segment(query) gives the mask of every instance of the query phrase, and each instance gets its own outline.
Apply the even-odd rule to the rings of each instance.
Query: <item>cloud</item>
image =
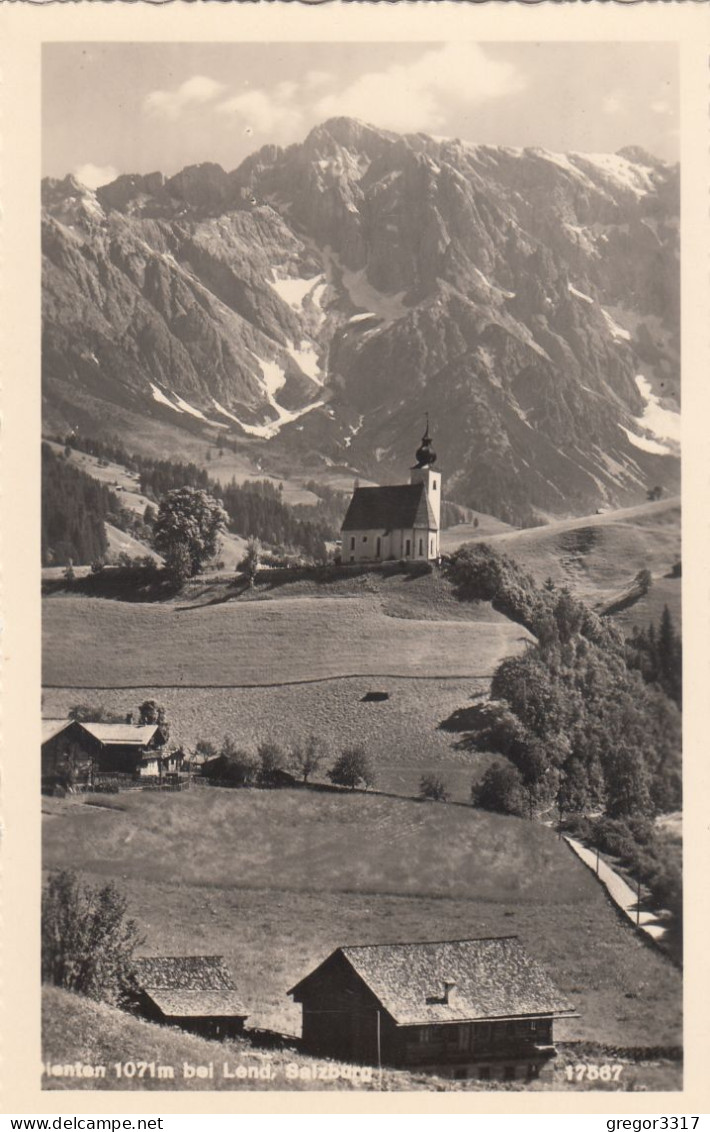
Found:
[[[244,132],[250,135],[254,133],[282,134],[297,131],[303,127],[303,113],[293,102],[298,89],[297,84],[292,82],[281,82],[273,91],[251,90],[231,97],[218,104],[216,109],[218,113],[240,119],[244,127]]]
[[[650,108],[653,113],[661,115],[667,115],[673,112],[670,103],[664,99],[661,99],[650,104]]]
[[[384,70],[363,74],[342,91],[324,96],[313,106],[317,117],[354,116],[377,125],[405,131],[435,129],[445,120],[447,105],[472,106],[524,90],[525,79],[512,63],[490,59],[477,44],[464,43],[448,43],[425,53],[409,64],[393,64]]]
[[[335,81],[335,76],[330,72],[319,70],[309,70],[304,77],[304,87],[308,90],[313,91],[323,87],[329,85]]]
[[[219,96],[225,89],[225,85],[206,76],[195,75],[172,90],[154,90],[146,96],[143,106],[146,113],[171,120],[177,120],[184,111],[191,107],[202,106]]]
[[[602,106],[602,110],[604,114],[610,115],[614,115],[620,112],[623,108],[623,103],[621,98],[618,93],[608,95],[603,99]]]
[[[118,175],[117,169],[110,165],[101,167],[91,163],[87,163],[74,169],[74,175],[79,182],[91,189],[95,189],[99,187],[110,183],[115,180]]]

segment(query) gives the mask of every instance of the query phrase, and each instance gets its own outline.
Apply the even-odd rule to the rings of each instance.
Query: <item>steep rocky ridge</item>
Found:
[[[44,391],[48,427],[120,432],[129,443],[132,419],[152,417],[179,430],[229,436],[256,459],[287,461],[309,473],[338,466],[380,481],[401,479],[426,408],[431,414],[450,498],[516,521],[638,500],[649,482],[677,486],[679,357],[678,170],[633,147],[616,155],[556,155],[540,149],[516,150],[379,130],[350,119],[334,119],[314,129],[301,145],[264,147],[229,174],[215,164],[191,167],[166,180],[160,173],[122,177],[93,193],[71,178],[44,182]]]

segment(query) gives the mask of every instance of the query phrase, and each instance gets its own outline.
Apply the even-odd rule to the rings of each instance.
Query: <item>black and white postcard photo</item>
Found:
[[[703,760],[683,731],[683,613],[707,632],[707,609],[683,599],[695,541],[681,543],[681,389],[702,379],[683,330],[693,288],[680,287],[686,251],[707,276],[706,232],[685,230],[684,52],[676,34],[651,35],[642,11],[606,40],[581,20],[538,41],[494,32],[491,16],[419,22],[418,37],[359,38],[354,7],[345,32],[323,7],[311,34],[276,35],[276,6],[252,14],[248,39],[223,14],[222,34],[124,36],[84,20],[73,37],[37,34],[37,176],[26,201],[37,243],[32,368],[22,376],[37,417],[25,434],[24,460],[36,470],[31,571],[41,629],[41,680],[26,693],[21,752],[27,813],[38,833],[36,871],[25,876],[38,934],[31,975],[41,1040],[33,1106],[126,1104],[112,1093],[180,1094],[178,1105],[237,1107],[243,1093],[342,1093],[466,1095],[472,1112],[490,1098],[557,1094],[562,1111],[604,1093],[615,1113],[624,1094],[662,1094],[678,1112],[684,1088],[684,760]],[[7,530],[4,555],[21,549]]]

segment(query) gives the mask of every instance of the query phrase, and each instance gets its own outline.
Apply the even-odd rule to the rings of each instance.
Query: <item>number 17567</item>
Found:
[[[596,1081],[607,1082],[619,1082],[624,1068],[622,1064],[611,1064],[580,1063],[573,1065],[566,1065],[565,1074],[568,1081],[579,1082],[592,1082]]]

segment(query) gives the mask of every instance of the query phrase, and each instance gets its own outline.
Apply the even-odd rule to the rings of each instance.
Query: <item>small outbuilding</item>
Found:
[[[141,958],[134,961],[136,979],[138,990],[135,1004],[137,1011],[147,1019],[160,1024],[175,1026],[207,1038],[222,1040],[242,1035],[247,1012],[239,998],[234,980],[222,956],[194,956]]]
[[[382,944],[339,948],[288,992],[303,1009],[302,1042],[307,1052],[351,1062],[407,1068],[460,1079],[468,1078],[513,1080],[534,1078],[556,1052],[553,1037],[554,1018],[576,1015],[573,1007],[559,992],[542,966],[529,956],[516,936],[438,942]]]
[[[76,785],[90,783],[94,765],[94,752],[91,740],[80,723],[68,718],[49,718],[42,720],[41,755],[41,779],[43,793],[51,792],[57,789],[70,790]]]

